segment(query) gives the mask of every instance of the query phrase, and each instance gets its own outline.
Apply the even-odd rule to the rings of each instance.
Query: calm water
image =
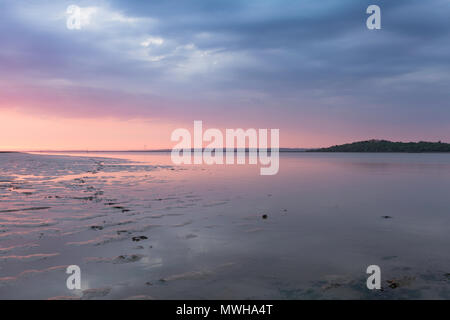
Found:
[[[45,299],[55,297],[94,298],[214,299],[325,299],[450,298],[450,154],[329,154],[303,153],[281,154],[279,175],[260,177],[258,165],[210,166],[172,166],[169,154],[143,153],[89,154],[62,155],[0,154],[0,298],[18,298]],[[381,266],[383,291],[371,291],[366,288],[366,267],[373,264]],[[66,287],[65,267],[76,264],[82,270],[82,290],[69,291]]]

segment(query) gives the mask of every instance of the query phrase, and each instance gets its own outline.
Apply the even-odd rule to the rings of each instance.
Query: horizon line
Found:
[[[1,152],[36,152],[43,153],[47,152],[51,153],[62,152],[74,153],[77,152],[84,153],[97,152],[101,153],[112,152],[171,152],[175,150],[179,151],[183,150],[187,150],[193,152],[201,149],[189,148],[183,149],[136,149],[126,150],[128,149],[120,150],[91,150],[87,149],[71,150],[22,150],[0,151]],[[317,149],[321,148],[300,148],[302,147],[294,148],[286,148],[278,148],[279,152],[297,151],[300,152],[300,151]],[[264,149],[269,151],[272,149],[269,147],[267,148],[244,148],[246,149],[238,148],[234,148],[233,152],[244,150],[245,152],[249,152],[250,150],[254,151],[258,151]],[[212,150],[221,150],[225,152],[227,151],[227,148],[202,148],[201,151]]]
[[[171,152],[174,150],[182,150],[184,149],[163,148],[161,149],[133,149],[105,150],[100,150],[92,149],[94,150],[84,149],[63,150],[47,149],[34,149],[12,150],[1,150],[0,148],[0,153],[17,152],[23,152],[54,153],[60,152],[67,153],[83,153],[96,152],[100,153],[113,152]],[[396,143],[438,143],[449,144],[446,142],[442,142],[441,140],[434,142],[421,140],[417,141],[410,141],[406,142],[400,141],[394,141],[383,139],[368,139],[358,141],[350,142],[334,145],[330,145],[326,147],[282,147],[278,148],[279,152],[300,152],[310,150],[320,149],[327,148],[344,145],[352,144],[360,142],[380,141],[384,141]],[[227,148],[202,148],[202,151],[209,150],[221,150],[225,152],[227,151]],[[257,151],[265,148],[250,148],[246,147],[244,152],[249,152],[250,149]],[[234,148],[234,152],[237,152],[238,150],[242,150],[242,148]],[[186,148],[186,150],[195,151],[195,148]],[[267,146],[266,150],[271,150],[271,148]]]

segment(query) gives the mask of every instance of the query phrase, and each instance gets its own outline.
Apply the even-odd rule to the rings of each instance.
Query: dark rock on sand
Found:
[[[412,277],[402,277],[404,278],[397,279],[387,280],[388,286],[392,289],[398,288],[399,287],[408,286],[416,278]]]
[[[133,254],[131,255],[121,255],[117,257],[113,260],[113,263],[118,264],[125,263],[129,263],[136,262],[142,259],[143,257],[143,255]]]
[[[138,242],[139,241],[148,239],[148,237],[144,236],[135,236],[137,237],[132,237],[132,241]]]

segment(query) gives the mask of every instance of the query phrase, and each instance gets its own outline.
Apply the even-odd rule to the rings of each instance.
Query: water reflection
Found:
[[[137,296],[159,299],[186,298],[314,299],[331,298],[449,298],[448,275],[450,267],[448,248],[450,242],[449,221],[450,154],[323,154],[305,153],[281,154],[279,175],[261,176],[257,167],[249,165],[173,166],[167,153],[90,153],[63,155],[38,155],[0,154],[0,298],[44,298],[68,296],[75,298],[122,298]],[[69,291],[65,286],[64,266],[78,264],[83,272],[82,291]],[[384,291],[367,291],[365,269],[371,263],[381,266]]]

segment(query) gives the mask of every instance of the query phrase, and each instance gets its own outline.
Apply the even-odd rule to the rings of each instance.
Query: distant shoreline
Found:
[[[450,153],[450,144],[441,142],[426,142],[422,141],[418,142],[394,142],[386,140],[378,140],[374,139],[372,140],[362,141],[322,148],[279,148],[280,153],[318,152],[323,153],[327,152],[332,153]],[[156,149],[154,150],[44,150],[12,151],[0,151],[0,153],[18,153],[22,152],[39,153],[169,153],[173,151],[172,149]],[[234,152],[243,151],[247,153],[251,151],[258,151],[258,149],[253,149],[245,148],[245,150],[234,148]],[[191,148],[190,151],[193,152],[197,150]],[[209,149],[203,148],[202,151],[207,151]],[[226,148],[221,150],[226,153]],[[270,147],[266,150],[270,153]],[[215,149],[210,149],[212,151]]]
[[[168,153],[172,152],[172,149],[161,149],[159,150],[59,150],[61,151],[55,150],[37,150],[19,151],[21,152],[44,153]],[[304,152],[311,149],[301,148],[280,148],[278,152]],[[248,153],[250,151],[247,147],[244,152]],[[234,149],[234,153],[240,151],[239,149]],[[195,149],[190,149],[191,153],[195,151]],[[224,148],[222,152],[227,152]],[[202,151],[209,150],[207,149],[202,149]],[[270,152],[270,148],[268,148],[267,151]],[[211,149],[212,151],[215,149]],[[254,151],[258,151],[257,149]]]

